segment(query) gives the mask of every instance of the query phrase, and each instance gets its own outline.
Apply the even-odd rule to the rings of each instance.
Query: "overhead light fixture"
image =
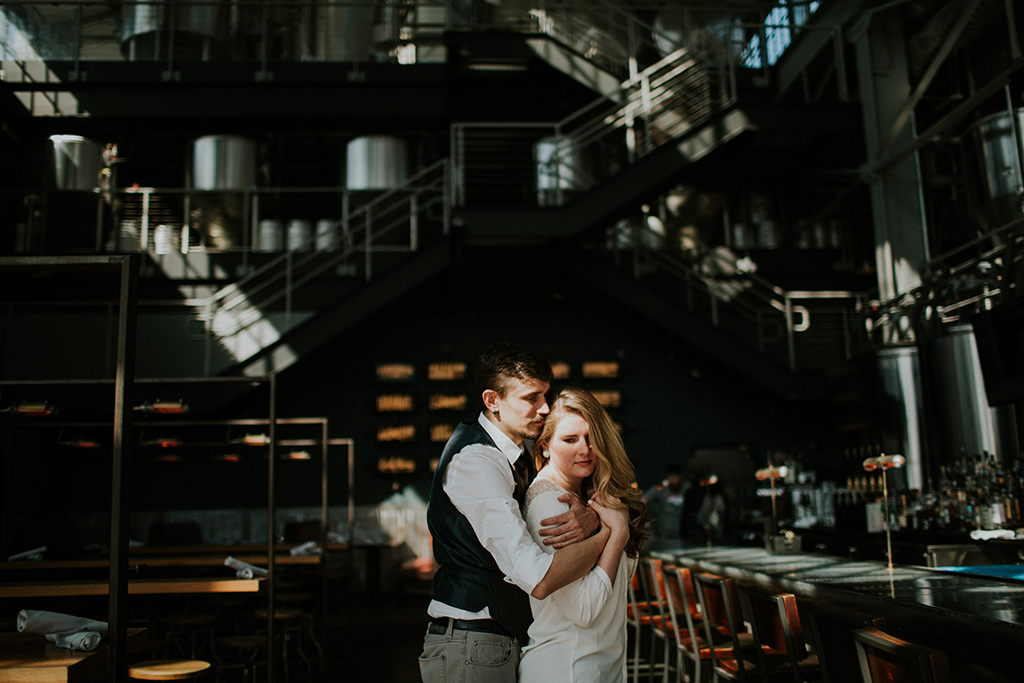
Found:
[[[154,462],[175,463],[180,462],[180,456],[176,454],[163,454],[152,457]]]
[[[176,401],[166,401],[158,399],[154,401],[147,401],[133,409],[148,414],[183,414],[189,412],[189,406],[180,400]]]
[[[757,481],[771,480],[785,478],[789,475],[789,468],[786,466],[775,467],[774,465],[768,465],[770,466],[757,470],[755,473],[755,477]]]
[[[906,461],[904,456],[898,454],[890,455],[884,454],[876,457],[869,457],[863,461],[863,466],[866,471],[873,471],[879,468],[883,470],[895,468],[900,468],[904,466]]]
[[[242,458],[240,454],[219,454],[212,457],[215,462],[229,462],[234,463],[241,462]]]

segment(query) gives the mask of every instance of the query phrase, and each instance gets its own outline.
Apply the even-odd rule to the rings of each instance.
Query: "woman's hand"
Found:
[[[616,509],[608,506],[609,502],[620,503],[621,501],[617,498],[602,502],[595,498],[590,501],[589,507],[595,511],[601,519],[602,523],[609,527],[612,532],[613,536],[624,534],[628,535],[629,527],[628,515],[625,508]]]
[[[620,503],[619,499],[600,500],[595,497],[589,502],[589,507],[597,513],[601,520],[602,524],[610,529],[610,535],[597,564],[614,583],[624,550],[629,540],[629,526],[628,513],[624,506],[620,509],[609,507],[609,503]]]

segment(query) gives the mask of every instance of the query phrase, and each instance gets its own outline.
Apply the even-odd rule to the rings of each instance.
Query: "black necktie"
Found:
[[[489,607],[492,618],[504,627],[518,639],[520,645],[525,645],[528,641],[528,628],[533,619],[529,599],[526,593],[513,584],[506,581],[500,572],[491,575],[489,590],[490,596]],[[513,496],[522,509],[525,499],[525,494],[533,476],[529,454],[524,450],[512,465],[515,484]]]
[[[526,490],[529,486],[532,476],[531,469],[529,463],[529,454],[524,450],[514,463],[513,469],[515,484],[514,497],[522,508]]]

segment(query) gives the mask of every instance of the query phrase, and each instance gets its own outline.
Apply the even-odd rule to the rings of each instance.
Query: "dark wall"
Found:
[[[553,248],[543,253],[533,250],[488,249],[462,254],[455,267],[348,329],[277,376],[278,417],[327,417],[331,437],[355,440],[355,504],[375,505],[401,487],[412,486],[426,499],[433,459],[439,455],[443,444],[430,439],[430,426],[476,417],[472,375],[476,357],[491,343],[505,339],[522,343],[570,369],[569,380],[555,380],[553,391],[568,383],[592,390],[619,390],[623,402],[609,412],[623,427],[626,446],[636,466],[638,484],[643,488],[660,481],[666,463],[687,464],[697,448],[749,453],[752,468],[764,466],[770,453],[781,451],[801,455],[812,469],[840,450],[829,444],[831,426],[825,408],[786,402],[670,336],[656,321],[642,319],[576,283],[558,268],[559,252]],[[137,412],[130,505],[136,511],[261,508],[267,501],[267,459],[261,450],[240,449],[242,462],[216,461],[227,440],[266,427],[192,429],[173,434],[191,442],[177,463],[162,462],[159,450],[139,443],[168,435]],[[31,517],[63,518],[76,513],[109,510],[110,447],[108,427],[91,431],[105,446],[99,450],[66,449],[57,442],[81,435],[77,430],[9,429],[5,448],[5,516],[28,522]],[[218,399],[219,387],[201,385],[137,388],[134,404],[153,398],[182,399],[192,406],[191,420],[258,418],[268,415],[268,392],[259,389]],[[320,464],[316,447],[311,462],[277,462],[276,501],[282,507],[316,507],[320,501]],[[330,505],[347,503],[345,448],[331,448]],[[90,420],[110,419],[109,385],[100,397],[62,399],[61,418],[72,419],[72,408],[91,406]],[[401,414],[377,412],[376,397],[383,392],[413,395],[413,411]],[[439,390],[469,397],[466,411],[429,411],[428,396]],[[429,363],[465,362],[468,376],[460,380],[437,381],[426,378]],[[416,377],[402,382],[381,382],[374,373],[378,363],[411,363]],[[413,424],[416,435],[410,442],[377,442],[378,427]],[[619,362],[619,377],[594,379],[581,376],[586,361]],[[417,468],[409,474],[381,473],[377,461],[394,457],[409,458]],[[278,437],[317,436],[316,430],[299,434],[282,430]],[[7,387],[3,399],[14,402],[18,395]]]
[[[472,389],[474,360],[490,343],[505,340],[526,344],[554,362],[566,362],[571,370],[569,380],[554,380],[553,391],[568,383],[592,390],[620,390],[623,404],[608,411],[622,425],[627,448],[636,465],[638,482],[643,488],[659,481],[666,463],[685,464],[697,447],[748,445],[756,466],[763,466],[769,451],[812,453],[821,447],[823,422],[805,418],[801,407],[783,402],[668,335],[654,322],[639,319],[590,291],[581,291],[556,271],[541,271],[528,252],[519,256],[488,252],[484,265],[456,269],[348,331],[280,376],[278,391],[283,414],[328,416],[332,436],[356,439],[356,504],[373,504],[390,494],[395,485],[413,484],[425,497],[430,477],[430,459],[439,456],[443,444],[429,441],[430,424],[475,418],[477,409]],[[430,392],[469,393],[470,408],[460,413],[436,413],[425,407]],[[406,414],[378,413],[375,398],[380,393],[413,394],[415,410]],[[435,362],[465,362],[468,370],[465,380],[433,381],[426,378],[428,364]],[[414,380],[384,383],[374,376],[377,363],[410,363],[416,371]],[[378,425],[415,424],[417,434],[411,443],[377,443]],[[386,475],[375,470],[378,459],[398,455],[415,460],[418,470],[410,475]],[[586,379],[580,375],[584,361],[618,361],[621,370],[619,378]]]

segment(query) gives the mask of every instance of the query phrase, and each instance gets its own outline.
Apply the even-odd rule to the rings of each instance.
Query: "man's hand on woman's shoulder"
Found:
[[[543,544],[552,546],[559,549],[590,537],[600,526],[600,519],[598,514],[576,496],[569,492],[559,497],[559,501],[570,504],[570,510],[560,515],[542,520],[539,535],[546,537]]]

